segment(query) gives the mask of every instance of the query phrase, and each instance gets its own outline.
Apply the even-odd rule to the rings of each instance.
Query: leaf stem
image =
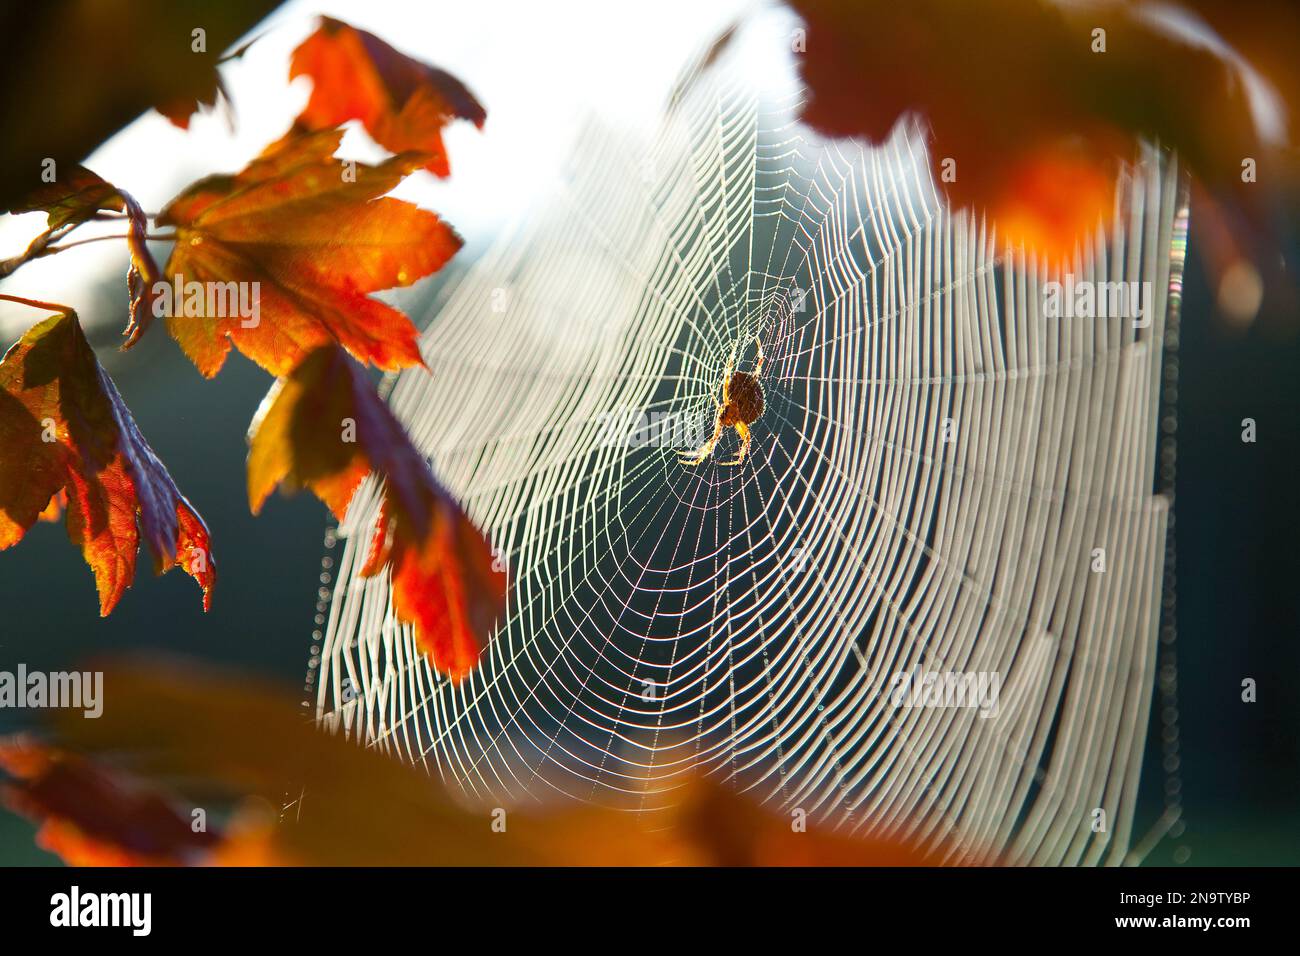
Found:
[[[56,313],[66,314],[74,311],[68,306],[55,303],[2,293],[0,293],[0,299]]]
[[[128,234],[92,237],[47,247],[36,255],[35,258],[51,255],[85,244],[108,240],[126,240],[132,237]],[[175,232],[165,234],[150,234],[145,236],[146,240],[173,241],[176,237]]]

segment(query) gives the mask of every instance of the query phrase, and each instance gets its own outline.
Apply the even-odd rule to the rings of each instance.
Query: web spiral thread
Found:
[[[1122,175],[1115,219],[1059,270],[1003,244],[977,216],[949,210],[933,183],[922,135],[905,128],[880,147],[818,142],[796,122],[800,94],[754,90],[722,61],[697,74],[653,141],[592,124],[552,202],[501,238],[448,295],[421,343],[428,369],[401,374],[389,400],[439,474],[500,549],[511,579],[508,614],[474,674],[456,686],[436,676],[392,614],[387,581],[357,577],[379,501],[372,483],[359,492],[345,523],[317,685],[317,716],[324,724],[423,765],[471,800],[526,802],[567,798],[655,810],[691,775],[704,774],[841,831],[896,836],[955,859],[1055,863],[1120,862],[1129,846],[1154,674],[1168,506],[1153,490],[1166,310],[1186,218],[1181,178],[1171,155],[1149,148]],[[752,372],[761,346],[764,406],[746,462],[730,467],[739,439],[728,429],[711,459],[690,467],[678,459],[711,431],[726,366]],[[1044,285],[1068,272],[1075,281],[1147,283],[1146,316],[1048,317]],[[997,675],[997,708],[899,704],[898,675]]]

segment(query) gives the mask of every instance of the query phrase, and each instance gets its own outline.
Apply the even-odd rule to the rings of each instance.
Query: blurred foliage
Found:
[[[422,769],[316,728],[281,689],[236,675],[175,664],[126,662],[104,667],[104,696],[113,702],[97,720],[87,720],[72,711],[54,713],[48,743],[21,738],[0,745],[0,764],[11,776],[5,795],[13,808],[42,821],[41,844],[77,864],[166,863],[346,865],[910,865],[941,860],[881,839],[852,839],[794,826],[792,817],[777,815],[703,780],[679,783],[672,809],[645,815],[571,804],[508,809],[460,803]],[[187,826],[195,807],[222,825],[215,838],[195,836]]]
[[[934,172],[956,203],[988,211],[1005,237],[1057,259],[1068,256],[1086,232],[1113,213],[1113,185],[1120,163],[1134,158],[1138,136],[1175,148],[1194,173],[1198,187],[1193,219],[1207,244],[1207,262],[1226,310],[1256,315],[1260,304],[1235,287],[1257,281],[1278,298],[1293,330],[1294,277],[1283,256],[1294,244],[1294,215],[1300,175],[1288,132],[1294,128],[1300,89],[1295,55],[1300,16],[1294,5],[1264,0],[1225,4],[1127,3],[1110,0],[989,0],[977,4],[961,0],[790,0],[807,25],[806,48],[798,58],[810,95],[804,119],[825,134],[883,140],[903,115],[916,114],[931,126]],[[1255,160],[1258,181],[1243,182],[1243,160]],[[945,160],[955,160],[955,179],[941,180]]]

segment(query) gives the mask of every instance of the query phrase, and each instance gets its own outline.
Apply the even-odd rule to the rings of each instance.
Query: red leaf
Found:
[[[418,641],[437,667],[457,679],[472,670],[505,606],[505,575],[496,569],[490,547],[450,494],[436,482],[429,467],[358,364],[335,346],[314,351],[291,375],[277,383],[268,394],[250,428],[248,483],[250,506],[256,514],[276,484],[310,487],[341,520],[361,479],[372,470],[385,481],[383,510],[363,575],[376,574],[391,562],[393,569],[394,608],[399,620],[414,624]]]
[[[20,738],[0,743],[0,766],[14,779],[2,790],[7,804],[16,811],[41,823],[36,843],[73,866],[181,865],[193,863],[216,848],[222,838],[216,830],[193,830],[191,817],[155,791],[133,783],[128,777],[76,756]]]
[[[431,529],[423,533],[394,505],[390,486],[361,577],[377,575],[387,565],[392,565],[393,607],[399,620],[414,624],[420,649],[431,656],[435,666],[457,681],[477,666],[479,655],[505,606],[505,575],[493,569],[493,554],[479,531],[455,503],[443,493],[433,501],[434,517]]]
[[[47,517],[57,495],[66,494],[68,536],[80,547],[96,578],[102,616],[110,613],[134,577],[136,555],[141,535],[154,557],[155,570],[161,574],[178,562],[203,588],[205,610],[209,608],[215,570],[207,527],[183,496],[138,429],[127,407],[86,341],[74,311],[67,310],[36,325],[3,356],[0,373],[0,550],[15,545],[44,513]]]
[[[425,168],[443,178],[450,172],[440,130],[456,118],[468,119],[481,129],[487,114],[472,94],[455,76],[402,54],[376,36],[329,17],[322,17],[320,27],[293,52],[289,78],[305,75],[313,78],[312,96],[296,123],[306,129],[330,129],[350,120],[360,120],[376,142],[395,153],[418,151],[430,154]]]

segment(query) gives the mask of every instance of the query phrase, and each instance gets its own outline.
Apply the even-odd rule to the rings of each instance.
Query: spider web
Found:
[[[1173,157],[1149,148],[1121,176],[1114,227],[1093,237],[1059,273],[1024,251],[1004,247],[980,218],[948,210],[936,189],[920,131],[902,127],[880,148],[816,140],[796,122],[801,95],[793,83],[760,90],[729,55],[696,67],[652,139],[592,123],[549,204],[502,237],[449,292],[421,344],[429,369],[401,374],[389,396],[393,409],[509,566],[509,611],[475,673],[456,686],[436,675],[392,613],[387,580],[357,577],[379,504],[374,484],[361,488],[346,520],[316,681],[316,715],[326,725],[423,765],[472,801],[516,803],[568,798],[652,810],[668,805],[687,776],[703,774],[843,832],[896,836],[960,859],[1053,863],[1119,862],[1129,848],[1154,667],[1168,503],[1152,492],[1166,316],[1176,309],[1186,209]],[[746,462],[728,468],[739,442],[729,429],[710,459],[692,467],[678,460],[711,432],[726,364],[752,372],[761,343],[765,405]],[[1150,282],[1149,325],[1122,318],[1046,318],[1043,284],[1067,271],[1077,280]],[[892,693],[898,674],[996,674],[1001,686],[994,713],[967,706],[900,706]]]

